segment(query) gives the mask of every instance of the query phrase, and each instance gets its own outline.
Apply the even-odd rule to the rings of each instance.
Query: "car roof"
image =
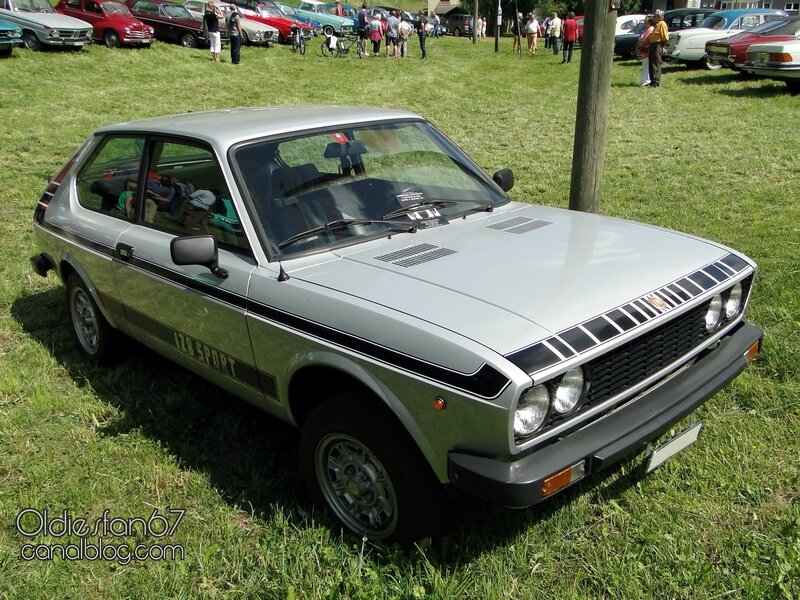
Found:
[[[202,112],[194,112],[120,123],[99,128],[96,133],[110,133],[137,132],[190,137],[206,141],[221,148],[246,140],[301,131],[357,124],[366,122],[408,120],[424,120],[419,115],[401,110],[347,106],[320,106],[240,108]]]
[[[776,9],[756,8],[749,9],[733,9],[720,11],[716,11],[708,16],[716,16],[731,19],[744,15],[755,14],[784,14],[784,11]]]

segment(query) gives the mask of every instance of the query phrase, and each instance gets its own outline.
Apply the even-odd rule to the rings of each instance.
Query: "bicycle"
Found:
[[[291,41],[292,51],[296,53],[299,49],[301,55],[305,55],[306,50],[305,35],[303,29],[300,27],[292,24],[291,29]]]
[[[321,52],[324,57],[342,57],[350,52],[351,47],[355,44],[358,58],[363,59],[366,54],[357,33],[353,33],[344,38],[338,38],[333,35],[325,34],[325,39],[321,45]]]

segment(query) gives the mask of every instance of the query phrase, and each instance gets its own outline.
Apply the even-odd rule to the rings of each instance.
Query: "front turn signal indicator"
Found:
[[[586,461],[583,460],[575,464],[549,476],[543,480],[541,488],[541,497],[543,498],[553,494],[563,489],[587,475],[586,466]]]

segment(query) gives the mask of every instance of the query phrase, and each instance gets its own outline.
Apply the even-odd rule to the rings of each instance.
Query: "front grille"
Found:
[[[708,301],[699,307],[592,361],[587,365],[591,385],[585,406],[590,406],[604,401],[621,393],[667,367],[689,352],[709,336],[705,326],[705,316],[708,305]]]
[[[13,31],[7,30],[4,30],[0,31],[0,38],[10,38],[14,37],[13,35]]]
[[[131,32],[127,34],[128,38],[133,39],[145,39],[150,37],[150,36],[149,32],[141,31],[131,31]]]

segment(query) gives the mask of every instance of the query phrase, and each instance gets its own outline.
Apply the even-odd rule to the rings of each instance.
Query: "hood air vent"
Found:
[[[487,228],[517,234],[526,233],[543,227],[552,223],[549,222],[522,217],[513,217],[513,218],[498,222],[487,226]]]
[[[422,243],[393,252],[386,254],[373,257],[378,260],[403,267],[410,267],[437,259],[457,252],[450,249],[438,247],[427,243]]]

